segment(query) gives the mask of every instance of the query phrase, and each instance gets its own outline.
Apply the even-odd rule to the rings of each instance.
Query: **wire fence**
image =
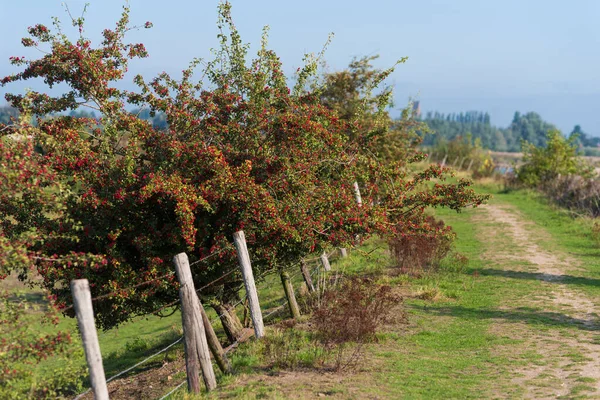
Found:
[[[155,352],[133,365],[117,373],[106,379],[106,384],[127,374],[132,371],[182,342],[185,337],[181,336],[176,340],[165,347]],[[195,290],[199,293],[206,289],[215,285],[238,271],[237,267],[232,269],[212,281]],[[236,308],[247,300],[247,295],[240,298],[237,302],[228,307],[227,311],[217,315],[210,320],[211,325],[225,316],[226,313],[235,312]],[[134,285],[119,291],[136,289],[157,281],[163,279],[173,276],[172,272]],[[288,300],[284,295],[282,303],[270,309],[263,317],[266,320],[273,315],[284,310]],[[288,271],[298,266],[303,262],[308,263],[321,260],[321,256],[313,258],[304,259],[281,270]],[[224,248],[190,264],[190,266],[196,265],[213,257],[228,249]],[[224,351],[224,355],[230,353],[240,344],[243,337],[239,337]],[[168,398],[184,385],[187,380],[186,379],[161,398],[160,400]],[[92,298],[92,302],[105,299],[118,294],[117,292],[111,292]],[[167,304],[152,312],[151,314],[156,314],[162,310],[177,305],[180,301],[176,300]],[[270,275],[274,275],[280,270],[274,270],[269,274],[262,277],[264,280],[260,286],[263,290],[271,283],[266,281]],[[311,277],[318,273],[322,266],[318,265],[308,273]],[[88,394],[92,389],[90,388],[75,397],[74,400],[78,400]],[[291,280],[297,278],[302,272],[297,270],[288,278]],[[323,252],[328,258],[337,253],[337,250],[333,250],[328,253]],[[73,304],[59,310],[64,311],[73,308]]]
[[[268,313],[263,316],[263,319],[266,320],[271,316],[283,310],[288,301],[284,296],[283,302],[279,305],[271,309]],[[158,400],[164,400],[168,398],[179,390],[187,381],[187,379],[181,382],[175,387],[166,394]],[[243,338],[239,338],[234,341],[224,352],[225,355],[227,355],[235,350],[241,342]],[[311,277],[320,270],[321,266],[316,266],[310,273]],[[246,300],[245,295],[241,300],[236,303],[233,307],[234,308],[241,303]],[[290,281],[291,280],[300,275],[300,272],[297,272],[290,277]],[[220,316],[216,316],[210,323],[214,323]],[[317,258],[312,261],[319,260],[319,258]],[[294,265],[301,264],[298,263]],[[264,286],[261,288],[264,289]]]

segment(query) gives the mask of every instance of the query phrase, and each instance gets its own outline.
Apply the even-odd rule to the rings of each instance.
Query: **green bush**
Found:
[[[577,151],[576,136],[572,136],[567,139],[557,130],[552,130],[548,132],[548,140],[546,146],[537,147],[531,143],[523,142],[522,146],[523,150],[523,160],[524,164],[518,169],[517,176],[518,181],[526,186],[533,187],[538,187],[542,184],[553,180],[560,176],[577,175],[586,178],[593,176],[593,168],[581,158],[577,156]]]

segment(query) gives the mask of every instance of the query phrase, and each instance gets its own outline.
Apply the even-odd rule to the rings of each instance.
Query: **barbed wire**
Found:
[[[101,295],[92,298],[92,302],[118,295],[120,292],[132,290],[149,284],[158,280],[173,276],[175,274],[171,271],[170,273],[157,277],[151,279],[134,285]],[[232,248],[230,244],[229,246],[222,248],[222,249],[207,256],[190,264],[190,266],[195,265],[221,253],[226,250]],[[208,287],[213,284],[217,281],[225,277],[225,275],[196,290],[199,291]],[[74,307],[72,303],[71,305],[65,307],[57,308],[60,312],[68,310]],[[165,308],[169,306],[177,303],[178,301],[164,307]],[[233,272],[236,270],[231,270],[228,274]]]
[[[107,385],[110,382],[142,365],[155,357],[165,352],[183,340],[183,335],[174,342],[170,344],[164,348],[143,359],[143,360],[128,368],[115,374],[106,380]],[[77,400],[88,393],[93,389],[90,388],[73,399]]]
[[[191,266],[190,267],[195,265],[201,262],[205,261],[210,258],[219,254],[220,254],[226,250],[230,249],[234,249],[235,248],[231,245],[229,244],[225,247],[224,247],[218,251],[211,254],[199,260],[193,262],[189,264]]]
[[[105,381],[108,383],[124,375],[157,356],[165,352],[182,341],[185,338],[182,336],[175,341],[164,348],[154,353],[132,366],[110,377]],[[197,293],[213,285],[217,282],[237,271],[238,270],[234,268],[216,279],[196,290]],[[284,301],[273,309],[262,318],[265,320],[276,313],[282,311],[289,300],[284,295]],[[186,379],[158,400],[164,400],[170,396],[184,385],[188,381]],[[239,342],[240,344],[240,339],[236,339],[224,353],[226,355],[238,347]],[[154,278],[150,280],[131,287],[136,288],[148,283],[172,275],[168,274],[161,277]],[[221,250],[189,265],[194,265],[224,251],[225,249]],[[218,320],[229,311],[225,311],[210,320],[211,325]],[[234,309],[249,297],[245,295],[230,308]],[[165,308],[179,303],[179,300],[163,306],[152,313],[154,314]],[[320,266],[316,266],[309,274],[311,277],[320,270]],[[91,391],[91,388],[79,395],[73,400],[77,400]],[[110,297],[110,293],[92,299],[93,301],[103,298]],[[287,268],[290,269],[308,260],[302,260]],[[302,272],[298,271],[290,276],[290,280],[295,278]],[[276,272],[275,269],[271,274],[267,274],[262,278],[266,278]],[[315,261],[321,258],[314,258]],[[333,254],[335,250],[330,253]]]
[[[166,278],[171,276],[174,274],[170,273],[157,277],[151,279],[132,286],[120,289],[117,291],[110,292],[102,295],[97,296],[91,299],[92,302],[100,300],[114,296],[116,296],[119,292],[132,290],[149,284],[158,280]],[[62,312],[73,308],[75,306],[72,304],[65,307],[58,308],[58,311]]]
[[[165,395],[158,400],[163,400],[169,397],[170,396],[179,389],[187,382],[187,378],[183,381],[173,389]]]

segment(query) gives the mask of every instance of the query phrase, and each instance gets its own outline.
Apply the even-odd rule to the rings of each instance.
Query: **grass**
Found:
[[[553,287],[542,280],[534,265],[523,260],[495,257],[502,253],[519,253],[509,237],[501,233],[491,241],[491,233],[505,228],[483,217],[485,213],[475,208],[459,213],[437,209],[434,214],[453,227],[458,236],[455,251],[468,257],[468,264],[463,266],[446,259],[438,270],[426,273],[418,278],[393,272],[393,265],[383,240],[371,240],[345,258],[332,263],[334,273],[368,275],[383,283],[393,285],[405,295],[404,308],[408,315],[408,324],[401,322],[388,326],[377,335],[378,342],[367,345],[363,365],[352,371],[337,375],[322,369],[324,355],[318,352],[304,322],[293,328],[267,328],[269,339],[241,344],[230,356],[236,373],[232,376],[219,376],[219,389],[208,397],[215,398],[273,398],[329,396],[343,398],[382,397],[409,399],[519,397],[529,395],[542,397],[561,389],[556,371],[562,369],[572,371],[568,398],[584,396],[593,390],[597,380],[578,373],[576,367],[591,360],[583,350],[567,344],[586,334],[591,343],[600,343],[596,329],[567,314],[563,306],[552,303]],[[600,295],[600,251],[591,234],[590,220],[577,219],[545,202],[538,194],[529,191],[501,192],[499,187],[489,183],[476,188],[480,193],[493,193],[492,204],[511,207],[530,223],[528,227],[533,239],[543,249],[574,260],[574,264],[558,284],[592,297]],[[176,313],[167,319],[152,317],[125,324],[118,329],[99,333],[107,376],[142,359],[156,349],[177,338],[180,333],[180,314]],[[257,283],[262,308],[265,313],[281,305],[283,293],[279,276],[274,274]],[[43,375],[57,369],[59,360],[40,364],[37,371]],[[270,324],[276,324],[289,317],[286,307],[268,319]],[[164,389],[165,393],[185,377],[179,373]],[[302,284],[301,274],[291,271],[295,288]],[[525,372],[539,367],[543,372],[529,378]],[[64,320],[60,325],[75,330],[73,320]],[[190,398],[181,390],[171,398]],[[553,353],[544,351],[545,347],[558,349]],[[149,368],[162,363],[160,357]],[[83,362],[82,355],[77,353],[76,360]],[[277,349],[285,349],[285,354],[279,354]],[[309,265],[316,268],[318,260]]]

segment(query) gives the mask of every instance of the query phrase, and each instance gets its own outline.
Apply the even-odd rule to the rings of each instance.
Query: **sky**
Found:
[[[344,69],[355,56],[380,55],[374,65],[383,69],[406,55],[409,60],[398,67],[387,83],[394,86],[396,106],[400,109],[411,98],[419,100],[423,111],[456,112],[474,110],[490,112],[493,124],[504,127],[510,123],[515,112],[536,112],[568,134],[576,123],[592,136],[600,136],[600,23],[600,0],[397,0],[393,1],[317,0],[290,1],[280,0],[232,0],[232,14],[244,41],[251,43],[251,51],[257,49],[263,26],[270,26],[270,47],[278,53],[289,76],[301,65],[304,53],[320,52],[330,32],[335,35],[325,54],[328,71]],[[217,46],[217,0],[187,1],[129,0],[132,22],[141,25],[150,20],[155,25],[151,30],[132,31],[128,39],[133,42],[144,42],[151,58],[131,63],[131,73],[151,78],[162,71],[177,74],[195,57],[210,57],[209,49]],[[16,71],[8,62],[8,57],[42,54],[20,46],[20,39],[26,35],[26,28],[37,23],[51,24],[51,16],[57,16],[67,23],[68,17],[60,0],[0,0],[0,77]],[[102,29],[114,26],[125,1],[109,0],[65,1],[73,15],[79,15],[87,1],[86,34],[97,43]],[[7,92],[23,92],[27,86],[41,91],[41,82],[0,88],[0,97]]]

